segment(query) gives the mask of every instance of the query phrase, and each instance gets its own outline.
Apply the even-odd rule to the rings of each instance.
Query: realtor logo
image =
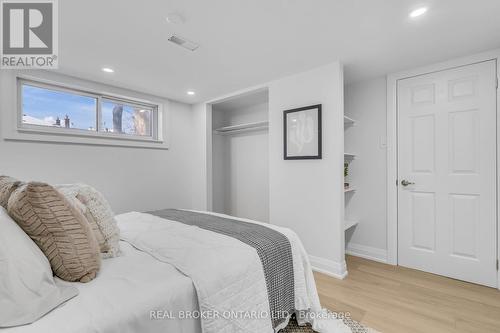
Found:
[[[1,0],[1,6],[2,27],[1,56],[1,68],[8,68],[27,69],[32,68],[57,68],[57,0],[33,0],[29,1],[9,0]]]

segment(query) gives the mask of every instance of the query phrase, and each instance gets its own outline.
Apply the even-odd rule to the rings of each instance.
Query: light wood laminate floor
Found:
[[[451,279],[402,267],[383,264],[356,257],[348,256],[347,261],[349,274],[346,279],[340,280],[318,273],[315,276],[322,305],[334,311],[350,312],[352,318],[383,333],[409,333],[458,332],[485,333],[500,332],[500,291],[490,288]]]

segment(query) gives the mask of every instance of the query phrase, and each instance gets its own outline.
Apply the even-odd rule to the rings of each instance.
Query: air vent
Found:
[[[168,40],[173,43],[187,49],[191,51],[195,51],[199,46],[199,45],[195,43],[177,35],[172,35]]]

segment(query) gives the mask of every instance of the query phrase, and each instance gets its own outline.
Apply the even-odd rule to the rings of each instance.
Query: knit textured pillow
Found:
[[[21,182],[11,177],[7,176],[0,176],[0,204],[3,208],[7,209],[7,204],[10,197],[12,193],[21,183]]]
[[[86,207],[84,214],[91,225],[97,240],[98,240],[103,258],[110,258],[120,256],[120,250],[119,244],[120,236],[120,232],[112,210],[108,202],[101,193],[91,186],[84,184],[64,184],[54,186],[68,198],[75,198]]]
[[[11,216],[26,233],[32,238],[48,259],[55,275],[64,280],[74,282],[88,282],[95,278],[100,266],[101,262],[98,244],[85,217],[69,203],[67,199],[53,187],[45,183],[31,182],[21,186],[12,193],[8,203],[8,211]]]
[[[83,204],[77,197],[78,193],[78,188],[75,186],[59,185],[55,185],[56,189],[65,196],[68,201],[73,207],[81,212],[85,217],[91,228],[93,234],[99,246],[101,253],[106,253],[110,250],[109,246],[106,241],[103,234],[100,229],[99,226],[90,211],[88,207]]]

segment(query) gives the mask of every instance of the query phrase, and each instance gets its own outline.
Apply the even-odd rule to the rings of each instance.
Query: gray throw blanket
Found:
[[[293,261],[291,247],[290,243],[286,236],[274,230],[261,225],[202,213],[171,209],[165,209],[148,213],[166,219],[198,227],[235,238],[248,245],[255,248],[262,263],[267,289],[268,296],[270,307],[270,313],[272,317],[273,328],[284,322],[293,313],[295,308],[294,297],[294,280]]]

